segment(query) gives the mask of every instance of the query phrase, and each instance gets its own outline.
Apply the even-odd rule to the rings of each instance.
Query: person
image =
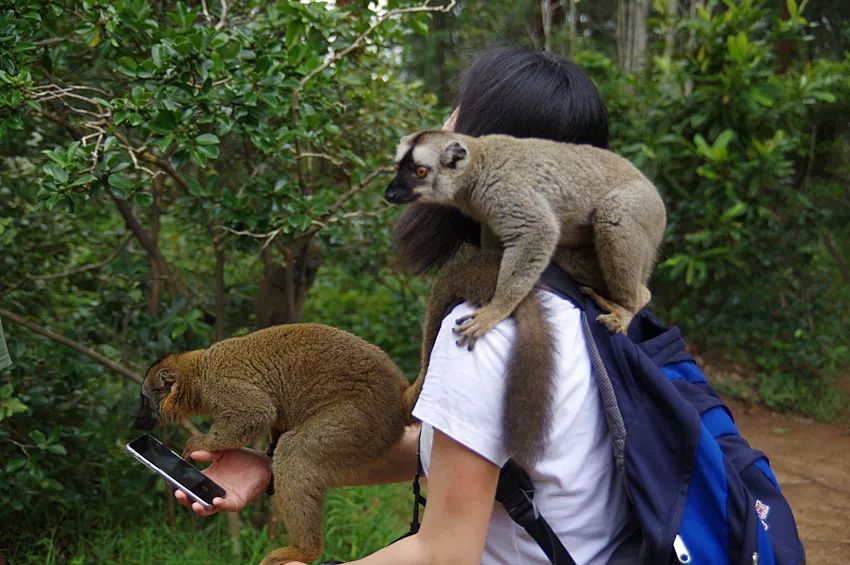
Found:
[[[365,564],[446,563],[547,564],[547,559],[534,540],[521,529],[494,500],[500,467],[510,458],[501,440],[506,365],[516,326],[509,318],[481,337],[472,351],[457,346],[453,320],[472,311],[470,304],[460,304],[444,319],[431,355],[426,381],[413,413],[422,425],[407,428],[391,452],[390,463],[368,479],[371,484],[410,481],[416,472],[419,450],[428,486],[428,507],[418,532],[356,562]],[[580,323],[580,312],[569,301],[547,291],[538,291],[555,332],[557,382],[553,394],[554,416],[545,451],[538,462],[527,470],[536,487],[538,507],[577,563],[603,564],[615,558],[627,564],[638,556],[629,552],[635,530],[622,484],[616,475],[610,438]],[[520,49],[500,49],[478,56],[461,76],[456,110],[444,127],[473,136],[499,133],[608,147],[608,129],[605,105],[591,80],[572,62],[548,54]],[[394,228],[395,243],[402,260],[415,272],[434,271],[464,245],[480,245],[480,226],[454,209],[413,203],[400,217]],[[261,453],[245,449],[214,453],[192,452],[193,460],[214,462],[204,472],[227,490],[227,496],[215,500],[209,512],[196,503],[192,507],[200,515],[239,510],[265,490],[270,479],[269,460]],[[177,491],[178,500],[188,506],[185,495]]]

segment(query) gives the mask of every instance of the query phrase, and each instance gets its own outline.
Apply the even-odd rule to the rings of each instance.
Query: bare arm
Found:
[[[417,467],[417,456],[420,426],[416,424],[406,427],[399,441],[391,447],[388,453],[379,460],[365,467],[366,471],[362,475],[362,480],[347,486],[361,486],[377,484],[387,484],[413,480]]]
[[[245,448],[213,452],[204,450],[191,452],[190,457],[196,461],[213,463],[202,472],[226,490],[227,494],[224,498],[216,498],[213,502],[214,507],[207,511],[198,503],[192,503],[182,491],[175,491],[175,496],[182,505],[192,508],[195,513],[202,516],[209,516],[221,511],[238,512],[265,491],[271,479],[270,460],[264,453]],[[419,426],[409,426],[405,430],[401,438],[379,462],[366,468],[358,485],[383,484],[412,480],[416,470],[419,430]]]
[[[440,432],[435,430],[429,482],[428,507],[419,533],[406,538],[354,563],[365,565],[443,565],[475,565],[480,563],[492,509],[499,472],[499,467]]]

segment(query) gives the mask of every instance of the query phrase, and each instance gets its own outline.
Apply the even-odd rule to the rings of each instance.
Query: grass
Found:
[[[200,518],[178,508],[174,527],[168,527],[164,507],[161,515],[152,515],[133,520],[121,520],[125,525],[101,526],[92,530],[79,523],[78,534],[72,541],[59,544],[52,532],[46,535],[35,545],[6,555],[10,563],[55,565],[62,564],[83,565],[104,563],[181,565],[186,564],[257,564],[270,550],[285,544],[285,535],[271,541],[264,527],[250,527],[251,521],[262,521],[263,515],[255,509],[246,510],[241,518],[246,525],[240,532],[241,556],[233,556],[226,516]],[[325,553],[319,562],[331,559],[347,561],[369,554],[387,545],[407,531],[412,496],[407,484],[336,489],[330,492],[325,504]]]

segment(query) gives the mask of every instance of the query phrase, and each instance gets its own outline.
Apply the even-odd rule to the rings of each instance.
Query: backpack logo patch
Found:
[[[759,517],[764,528],[766,530],[768,529],[768,525],[766,521],[770,508],[770,507],[757,499],[755,503],[755,508],[756,512]]]

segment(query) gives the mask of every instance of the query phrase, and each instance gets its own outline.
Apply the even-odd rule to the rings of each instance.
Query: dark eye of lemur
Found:
[[[419,178],[423,178],[428,175],[428,170],[426,167],[422,166],[418,166],[415,170],[415,175]]]

